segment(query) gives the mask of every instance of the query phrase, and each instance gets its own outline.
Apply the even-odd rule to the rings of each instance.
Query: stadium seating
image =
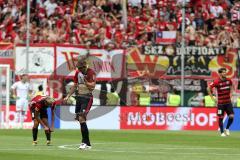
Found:
[[[157,32],[166,31],[177,31],[176,42],[180,42],[181,38],[181,20],[182,22],[181,4],[182,0],[150,0],[152,1],[142,0],[128,0],[127,9],[127,17],[123,13],[123,8],[119,0],[74,0],[70,1],[62,0],[33,0],[31,4],[31,34],[30,43],[60,43],[71,44],[92,45],[103,47],[111,42],[117,47],[125,48],[132,45],[137,46],[159,43],[155,38]],[[210,46],[228,46],[234,48],[239,47],[239,13],[240,3],[227,0],[188,0],[186,7],[186,33],[185,37],[187,45]],[[0,43],[25,43],[26,37],[26,0],[0,0]],[[127,25],[123,23],[127,18]]]

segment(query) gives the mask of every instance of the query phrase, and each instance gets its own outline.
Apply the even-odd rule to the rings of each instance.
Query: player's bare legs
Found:
[[[81,127],[82,139],[82,145],[84,145],[79,147],[81,149],[91,149],[91,146],[89,138],[89,133],[88,128],[86,122],[86,115],[83,113],[79,113],[78,115],[78,119]],[[83,146],[85,145],[86,145],[88,146]]]
[[[51,133],[50,128],[47,130],[45,130],[45,133],[47,141],[47,145],[50,145],[51,141]],[[48,119],[46,118],[42,118],[43,123],[47,126],[49,126],[48,123]]]
[[[225,133],[228,137],[230,134],[230,133],[229,129],[231,125],[233,122],[234,118],[234,114],[230,114],[229,117],[227,125],[225,131]]]
[[[32,130],[33,141],[33,145],[36,145],[37,144],[37,140],[38,130],[39,123],[35,118],[34,120],[34,124]]]

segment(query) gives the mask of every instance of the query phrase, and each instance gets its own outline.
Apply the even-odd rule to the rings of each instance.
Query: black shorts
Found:
[[[234,114],[233,107],[231,103],[230,104],[226,104],[218,105],[217,111],[217,115],[221,117],[223,117],[225,112],[228,114],[226,115]]]
[[[40,118],[41,119],[45,118],[48,119],[47,108],[43,108],[39,110],[39,114]],[[34,116],[35,109],[31,109],[32,116],[32,120],[36,119],[35,118],[35,114]]]
[[[76,104],[75,113],[78,114],[84,114],[86,116],[89,111],[90,111],[93,101],[93,96],[91,95],[82,96],[78,95],[77,97],[76,95]]]

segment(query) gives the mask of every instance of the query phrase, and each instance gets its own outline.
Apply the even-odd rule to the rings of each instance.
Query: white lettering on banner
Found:
[[[215,113],[208,113],[210,114],[202,113],[173,113],[175,112],[163,113],[157,112],[153,114],[154,113],[145,113],[141,114],[140,112],[132,113],[134,112],[129,112],[127,118],[127,125],[131,125],[135,126],[137,125],[139,126],[143,124],[147,126],[155,125],[158,126],[168,125],[168,126],[176,124],[180,124],[183,126],[187,126],[188,124],[188,122],[190,122],[189,125],[192,126],[198,125],[199,126],[213,126],[215,121],[217,121]]]
[[[155,121],[155,116],[153,114],[149,113],[145,113],[142,115],[143,121],[143,123],[147,126],[153,125]]]
[[[209,125],[212,126],[215,124],[213,123],[217,121],[217,117],[216,114],[212,113],[210,113],[209,116]]]
[[[185,54],[186,56],[190,55],[188,56],[192,55],[205,56],[209,55],[210,56],[223,55],[225,53],[223,48],[218,48],[204,47],[188,46],[186,47],[185,48]],[[181,55],[182,52],[183,54],[184,49],[183,51],[182,47],[177,47],[176,49],[177,55]]]
[[[194,121],[191,121],[191,126],[194,126],[195,124],[195,123],[200,126],[204,126],[208,124],[209,126],[213,126],[215,124],[213,123],[217,121],[216,116],[216,114],[215,113],[211,113],[208,115],[204,113],[200,113],[196,115],[195,114],[191,114],[191,119]],[[200,119],[202,118],[203,120]]]
[[[120,49],[116,49],[111,51],[109,51],[102,49],[91,49],[89,50],[83,47],[73,47],[63,46],[65,47],[60,46],[56,46],[56,56],[57,54],[56,60],[56,74],[60,76],[74,76],[75,65],[77,61],[79,56],[82,56],[87,54],[88,53],[90,54],[89,63],[89,67],[93,69],[96,73],[96,76],[97,80],[100,80],[105,79],[103,80],[110,79],[121,78],[122,76],[123,65],[122,64],[124,60],[124,50]]]
[[[144,54],[147,55],[151,55],[149,54],[156,55],[164,55],[165,54],[163,50],[163,46],[159,45],[157,46],[144,46]]]
[[[204,126],[208,123],[209,119],[208,121],[208,116],[206,114],[202,113],[201,113],[197,115],[196,118],[196,123],[200,126]]]
[[[9,117],[6,117],[6,119],[9,119],[9,123],[14,122],[16,122],[17,117],[17,113],[14,111],[10,111],[9,113]],[[11,117],[11,118],[10,119],[10,117]]]
[[[99,70],[103,72],[115,72],[115,69],[114,64],[113,64],[109,61],[105,61],[101,62],[97,61],[94,61],[93,64],[94,70],[98,70],[97,71]]]
[[[0,57],[3,58],[13,58],[13,50],[0,50]]]
[[[4,112],[1,113],[1,122],[6,122],[6,119],[10,120],[9,121],[9,123],[16,123],[17,121],[18,116],[17,118],[17,112],[15,111],[9,111],[9,115],[7,118],[5,113],[4,115]],[[24,119],[25,121],[27,118],[27,116],[25,116]],[[5,116],[5,120],[4,118]]]
[[[157,112],[156,115],[156,124],[157,126],[161,126],[165,124],[164,114],[162,113]]]
[[[135,116],[133,112],[129,112],[128,114],[128,118],[127,123],[129,125],[138,125],[136,124],[141,125],[142,124],[140,116],[140,113],[138,112],[135,113]]]

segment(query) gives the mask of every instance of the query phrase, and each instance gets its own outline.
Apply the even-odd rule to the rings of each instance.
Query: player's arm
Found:
[[[231,100],[233,97],[234,92],[233,94],[234,91],[234,86],[231,80],[230,93]]]
[[[77,89],[78,85],[78,73],[80,72],[76,71],[74,77],[73,82],[74,80],[74,85],[72,86],[69,92],[66,97],[65,97],[63,101],[66,102],[75,91]]]
[[[49,127],[45,125],[41,119],[39,117],[39,112],[38,108],[36,108],[35,107],[34,116],[39,123],[43,126],[45,130],[49,130]]]
[[[33,97],[34,94],[32,85],[30,83],[28,93],[28,97],[29,99]]]
[[[11,90],[13,98],[16,99],[16,92],[17,84],[15,83],[11,86]]]
[[[97,82],[90,82],[85,79],[85,83],[89,90],[94,90],[96,83]]]
[[[54,127],[55,115],[54,110],[55,112],[55,107],[52,107],[51,110],[51,127],[50,131],[53,132],[54,131]]]
[[[214,82],[213,82],[207,87],[207,91],[212,100],[216,102],[216,100],[213,95],[212,93],[212,89],[214,86]]]
[[[69,98],[75,91],[77,87],[77,83],[74,83],[74,84],[71,88],[69,92],[65,98],[64,97],[64,101],[67,101]]]
[[[15,100],[17,98],[16,89],[12,89],[12,95]]]
[[[94,90],[96,83],[96,76],[94,73],[91,78],[91,81],[87,81],[86,77],[85,79],[84,77],[85,84],[88,88],[90,90]]]

